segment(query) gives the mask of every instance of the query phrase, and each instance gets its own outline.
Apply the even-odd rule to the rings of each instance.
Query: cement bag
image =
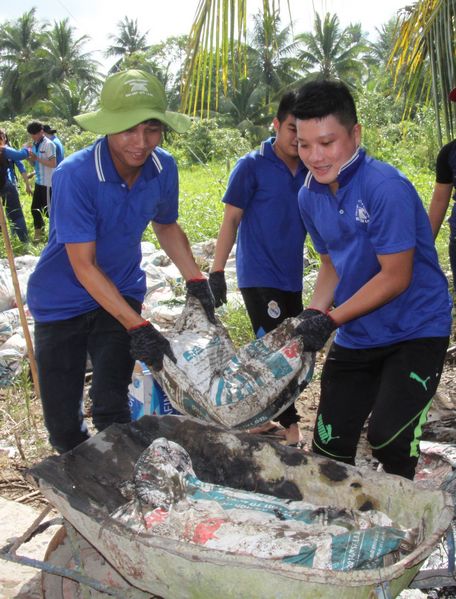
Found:
[[[275,330],[235,351],[227,331],[221,323],[214,325],[208,321],[201,304],[197,299],[190,297],[173,330],[166,334],[177,360],[176,365],[165,356],[163,370],[152,373],[165,392],[174,408],[180,412],[230,428],[251,428],[275,417],[295,401],[311,379],[314,363],[314,353],[303,352],[301,339],[292,336],[299,319],[288,319]]]
[[[290,564],[321,569],[344,570],[382,567],[385,556],[394,552],[410,552],[416,543],[417,531],[398,529],[387,515],[375,510],[362,511],[328,506],[317,506],[301,501],[294,501],[203,482],[196,477],[188,453],[179,445],[164,438],[157,438],[142,454],[136,464],[132,484],[128,492],[133,499],[110,515],[125,524],[134,532],[148,533],[239,555],[248,555],[269,560],[279,560]]]

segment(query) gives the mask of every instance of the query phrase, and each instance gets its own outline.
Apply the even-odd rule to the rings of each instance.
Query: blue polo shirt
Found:
[[[36,320],[43,322],[68,319],[100,307],[78,281],[70,264],[65,247],[66,243],[96,242],[96,263],[118,289],[121,294],[143,302],[146,286],[145,274],[140,268],[142,235],[150,221],[165,224],[176,222],[178,214],[178,178],[176,164],[171,155],[158,147],[144,165],[138,178],[130,190],[116,170],[110,155],[107,139],[103,138],[90,147],[73,154],[59,165],[54,174],[49,240],[28,283],[27,300],[30,311]]]
[[[20,150],[17,150],[6,145],[3,149],[3,153],[9,162],[7,173],[7,178],[12,184],[16,184],[16,176],[14,170],[15,165],[21,173],[26,171],[25,167],[21,161],[28,158],[28,150],[24,148]]]
[[[269,287],[292,292],[302,291],[303,265],[303,248],[306,232],[299,214],[297,198],[299,189],[303,184],[307,170],[301,162],[294,176],[286,165],[276,154],[272,145],[275,138],[271,138],[261,143],[261,148],[246,155],[237,162],[230,176],[223,202],[244,210],[238,231],[236,257],[236,263],[238,283],[239,288],[258,287]]]
[[[60,139],[55,135],[51,138],[51,140],[54,144],[56,148],[56,164],[58,165],[63,161],[64,157],[64,148],[62,143]]]
[[[349,348],[364,348],[384,346],[411,339],[426,337],[447,337],[451,329],[451,305],[446,278],[439,266],[428,216],[414,187],[401,173],[391,166],[368,157],[363,150],[359,150],[340,172],[338,179],[340,187],[334,196],[328,186],[318,183],[309,172],[299,196],[299,205],[302,217],[316,249],[320,254],[329,254],[340,280],[335,291],[335,305],[339,305],[351,297],[368,281],[381,270],[377,256],[401,252],[414,248],[413,276],[409,287],[400,295],[383,306],[340,327],[337,332],[336,343]]]

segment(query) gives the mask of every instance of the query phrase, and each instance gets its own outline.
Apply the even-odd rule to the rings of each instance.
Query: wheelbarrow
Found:
[[[63,456],[49,458],[32,468],[29,473],[51,505],[58,510],[68,524],[68,542],[80,548],[72,563],[83,562],[77,581],[95,590],[88,597],[100,597],[99,593],[126,598],[161,597],[165,599],[206,599],[210,597],[257,599],[333,599],[367,599],[396,597],[411,581],[450,525],[453,517],[453,501],[444,491],[420,489],[406,479],[350,466],[284,446],[273,440],[243,432],[230,431],[184,416],[145,416],[138,421],[125,425],[113,425]],[[365,510],[380,509],[401,526],[419,529],[419,540],[414,550],[394,563],[376,569],[344,571],[327,571],[224,552],[144,533],[135,533],[109,515],[126,501],[120,490],[121,485],[132,478],[135,464],[143,450],[157,437],[165,437],[182,445],[190,455],[196,475],[204,481],[296,500],[304,499],[315,504]],[[85,595],[65,594],[62,581],[57,590],[43,592],[46,599],[72,598]],[[64,532],[50,549],[48,558],[65,542]],[[62,560],[54,574],[67,570],[68,561]]]

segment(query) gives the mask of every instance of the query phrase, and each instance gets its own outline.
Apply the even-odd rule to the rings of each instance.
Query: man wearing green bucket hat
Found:
[[[50,442],[58,452],[68,451],[89,437],[83,417],[82,404],[87,352],[94,367],[90,394],[93,404],[92,420],[98,431],[114,423],[130,422],[127,390],[136,358],[158,370],[162,367],[164,356],[175,361],[169,342],[149,321],[143,319],[140,314],[146,288],[146,277],[140,267],[142,234],[150,221],[161,246],[177,266],[187,282],[187,293],[196,296],[204,306],[209,320],[215,322],[213,299],[207,282],[194,260],[187,238],[178,224],[178,177],[176,163],[170,154],[159,147],[164,127],[168,127],[179,133],[185,132],[191,122],[187,116],[168,111],[165,93],[161,83],[151,74],[136,69],[110,75],[102,88],[99,110],[74,117],[82,128],[105,135],[91,146],[75,153],[60,164],[54,174],[49,240],[29,281],[27,295],[28,306],[35,320],[35,347],[43,411]]]

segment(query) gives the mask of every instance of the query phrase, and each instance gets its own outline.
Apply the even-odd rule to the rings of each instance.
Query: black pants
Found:
[[[240,289],[256,338],[260,337],[274,329],[287,318],[296,316],[303,310],[302,297],[302,292],[288,292],[273,288],[243,288]],[[287,428],[292,424],[301,421],[294,404],[279,415],[278,420],[281,425]]]
[[[47,187],[39,184],[35,184],[31,207],[31,211],[35,229],[42,229],[45,225],[43,215],[47,218],[49,216],[48,211],[50,204],[52,192],[51,187]]]
[[[124,327],[104,309],[100,308],[70,319],[58,321],[35,323],[35,347],[42,406],[50,443],[61,453],[68,451],[89,437],[86,425],[83,419],[82,405],[87,356],[89,353],[93,367],[92,385],[89,394],[93,402],[93,423],[99,432],[111,424],[130,422],[131,417],[128,399],[128,386],[131,381],[134,361],[130,354],[130,338]],[[124,298],[140,314],[141,304],[129,298]]]
[[[449,338],[421,338],[384,347],[360,350],[348,349],[333,343],[326,359],[321,378],[321,397],[314,431],[313,448],[314,452],[354,465],[357,446],[363,426],[370,413],[367,438],[372,448],[372,453],[383,465],[385,471],[413,479],[419,455],[419,442],[431,403],[439,383]]]

